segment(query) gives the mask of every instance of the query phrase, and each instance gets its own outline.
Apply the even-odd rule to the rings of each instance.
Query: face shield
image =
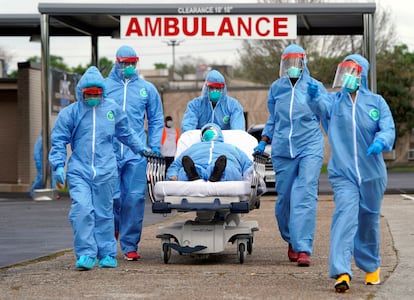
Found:
[[[299,78],[301,74],[303,69],[303,65],[305,57],[305,53],[287,53],[283,55],[282,56],[282,57],[280,65],[280,77],[282,77],[286,76],[290,78]]]
[[[344,88],[350,93],[354,92],[358,89],[360,76],[362,72],[362,67],[354,61],[344,61],[338,65],[333,84],[333,88]]]
[[[212,82],[206,82],[206,84],[208,91],[208,96],[210,101],[214,103],[216,103],[220,98],[222,94],[223,90],[223,89],[225,86],[225,84],[224,83]]]
[[[212,126],[208,126],[204,128],[201,133],[201,140],[204,141],[208,142],[217,140],[219,136],[219,134],[216,127]]]
[[[83,89],[82,90],[83,98],[86,103],[90,106],[96,106],[101,102],[102,102],[103,93],[103,89],[99,87],[88,87]]]
[[[136,67],[139,60],[139,58],[137,57],[117,57],[116,59],[118,68],[126,78],[128,78],[132,76],[135,72]]]

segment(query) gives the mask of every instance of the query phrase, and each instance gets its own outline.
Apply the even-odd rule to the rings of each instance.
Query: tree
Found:
[[[326,83],[331,82],[335,72],[337,63],[344,57],[351,53],[361,53],[363,46],[362,36],[299,36],[294,42],[300,45],[306,50],[309,63],[309,67],[316,78]],[[241,63],[236,69],[236,74],[252,81],[264,84],[269,84],[278,77],[281,53],[292,41],[280,40],[244,40],[239,54]],[[376,45],[377,53],[391,48],[395,43],[396,37],[391,14],[380,7],[378,7],[375,17],[375,23]],[[303,3],[317,3],[322,0],[300,0],[294,2]],[[283,0],[263,0],[259,2],[280,4]]]
[[[167,69],[167,64],[165,63],[156,63],[155,62],[154,67],[156,70],[163,69]]]
[[[413,107],[414,95],[412,91],[412,87],[414,80],[414,53],[409,53],[407,45],[401,45],[399,46],[395,46],[392,51],[384,51],[377,56],[377,67],[378,89],[378,93],[382,95],[389,105],[393,115],[396,126],[397,137],[400,137],[413,129],[414,125],[414,109]]]
[[[191,55],[186,55],[188,56],[182,57],[180,58],[179,63],[175,66],[175,70],[174,70],[176,74],[180,75],[181,78],[184,78],[184,75],[189,74],[195,74],[198,66],[206,64],[205,60],[203,58],[199,57],[195,57]]]

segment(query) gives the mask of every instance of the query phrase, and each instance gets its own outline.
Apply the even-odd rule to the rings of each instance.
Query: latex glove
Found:
[[[151,151],[157,156],[162,157],[162,155],[160,151],[160,148],[156,147],[152,147]]]
[[[140,154],[143,156],[148,157],[152,156],[152,153],[150,149],[146,147],[142,150],[141,150]]]
[[[311,81],[310,81],[306,84],[308,85],[307,90],[307,92],[311,99],[312,99],[318,96],[319,94],[318,85],[314,83]]]
[[[384,144],[380,141],[378,140],[371,144],[367,150],[367,156],[369,156],[373,154],[375,155],[379,154],[383,151],[384,147]]]
[[[259,153],[261,155],[265,154],[264,153],[265,148],[267,143],[264,141],[260,141],[258,145],[254,148],[254,153]]]
[[[59,183],[64,184],[66,180],[66,176],[65,171],[63,166],[59,166],[55,171],[55,175],[57,180]]]
[[[36,167],[38,170],[42,169],[42,164],[40,162],[36,162]]]

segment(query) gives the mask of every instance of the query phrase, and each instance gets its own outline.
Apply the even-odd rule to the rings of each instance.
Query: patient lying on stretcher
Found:
[[[166,178],[172,181],[188,181],[201,180],[213,182],[222,181],[238,181],[243,180],[244,176],[251,170],[253,163],[249,157],[241,150],[236,146],[224,142],[223,135],[220,128],[215,123],[207,123],[201,130],[201,141],[194,144],[180,154],[169,167],[167,171]]]

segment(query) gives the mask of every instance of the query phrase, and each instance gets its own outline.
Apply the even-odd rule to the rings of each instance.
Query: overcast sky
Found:
[[[154,67],[154,63],[165,63],[172,66],[172,49],[165,41],[151,40],[114,40],[105,37],[99,39],[99,56],[112,59],[119,45],[127,44],[135,48],[140,58],[140,69],[150,69]],[[226,64],[233,64],[238,58],[237,49],[240,45],[240,41],[228,40],[185,40],[175,48],[175,55],[176,63],[185,56],[201,57],[205,59],[207,63]],[[408,45],[411,51],[414,51],[414,30],[412,30],[414,1],[404,0],[377,0],[376,4],[383,7],[392,14],[394,20],[399,41]],[[61,56],[69,66],[86,65],[90,60],[90,37],[81,38],[69,37],[65,38],[51,37],[50,48],[51,54]],[[0,46],[12,59],[8,70],[13,70],[17,68],[17,62],[26,61],[29,56],[40,56],[40,43],[30,42],[28,37],[0,37]],[[97,0],[67,0],[63,1],[43,0],[0,0],[1,8],[1,13],[38,13],[38,2],[73,3],[115,3],[119,1]],[[186,0],[157,0],[156,3],[207,3],[210,1]],[[213,0],[212,3],[257,3],[253,0]],[[374,2],[373,0],[361,1],[356,0],[348,1],[329,1],[332,2]],[[137,0],[120,0],[121,3],[137,3]],[[149,1],[138,2],[144,3]]]

